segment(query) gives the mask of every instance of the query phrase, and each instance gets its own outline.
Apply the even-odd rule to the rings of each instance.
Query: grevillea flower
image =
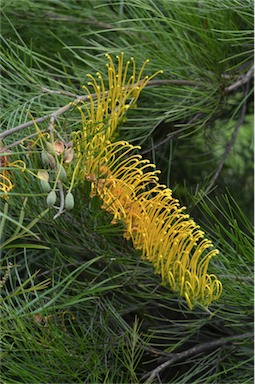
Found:
[[[112,140],[118,126],[125,115],[128,109],[134,106],[142,90],[150,80],[163,71],[158,71],[150,76],[142,77],[145,67],[149,60],[146,60],[137,75],[135,59],[133,57],[124,64],[124,53],[122,52],[120,56],[116,56],[117,62],[117,68],[116,68],[110,55],[105,55],[110,62],[106,65],[108,72],[108,84],[106,85],[100,72],[97,72],[95,77],[90,74],[86,75],[90,80],[84,88],[88,94],[88,102],[78,101],[80,102],[75,104],[80,111],[82,119],[82,123],[83,129],[73,133],[73,141],[76,148],[76,153],[83,154],[86,146],[86,151],[91,150],[94,152],[94,147],[98,148],[98,145],[104,145],[105,140]],[[89,88],[89,86],[92,90],[92,94]]]
[[[142,258],[151,262],[157,274],[161,275],[162,283],[170,286],[172,290],[185,297],[190,309],[198,302],[207,307],[212,301],[218,299],[222,290],[222,285],[215,275],[208,273],[208,268],[211,258],[220,252],[213,248],[212,242],[204,237],[204,233],[185,211],[185,207],[180,207],[179,201],[172,196],[172,191],[164,185],[160,184],[158,176],[160,172],[155,165],[134,152],[141,148],[122,141],[113,142],[116,129],[119,123],[128,109],[137,99],[142,89],[158,72],[150,77],[142,78],[145,62],[136,79],[136,68],[134,59],[131,59],[132,65],[132,75],[128,78],[129,62],[123,67],[123,54],[117,57],[118,65],[116,70],[110,56],[108,54],[108,89],[104,84],[101,74],[97,73],[97,80],[89,74],[91,81],[87,84],[92,86],[94,95],[85,87],[88,93],[88,104],[78,105],[82,118],[82,130],[74,133],[73,146],[78,162],[83,167],[78,176],[91,182],[91,197],[98,195],[102,201],[102,208],[112,214],[112,224],[122,222],[124,226],[124,237],[131,240],[135,248],[141,251]]]
[[[139,154],[134,154],[134,150],[139,149],[123,141],[112,143],[107,141],[104,147],[93,160],[86,161],[86,179],[91,182],[91,196],[99,195],[103,202],[102,208],[109,212],[113,215],[112,223],[120,222],[124,223],[124,237],[132,240],[134,247],[142,252],[142,258],[148,260],[153,264],[156,273],[161,275],[162,283],[171,287],[176,292],[185,297],[190,308],[198,302],[207,307],[211,302],[220,296],[222,289],[221,284],[215,275],[208,273],[208,266],[212,257],[220,252],[216,249],[207,250],[213,247],[212,241],[204,238],[204,233],[196,223],[185,212],[185,207],[180,207],[178,200],[172,197],[172,191],[164,185],[159,184],[157,175],[161,172],[155,169],[155,165],[144,159]]]
[[[3,155],[0,158],[0,198],[7,200],[9,196],[8,195],[9,192],[13,189],[15,184],[13,182],[14,176],[12,171],[10,170],[13,168],[17,168],[23,171],[24,171],[26,167],[25,163],[21,160],[17,160],[13,162],[9,162],[8,157],[9,156]]]

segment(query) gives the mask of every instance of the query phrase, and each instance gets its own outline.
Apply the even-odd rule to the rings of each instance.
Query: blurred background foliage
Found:
[[[148,75],[160,69],[164,71],[142,93],[136,108],[129,111],[119,130],[119,138],[142,146],[141,154],[155,163],[161,171],[160,180],[174,190],[174,194],[213,240],[221,253],[210,269],[220,277],[224,288],[222,297],[207,310],[199,307],[190,313],[184,301],[161,286],[150,265],[140,260],[139,255],[121,236],[121,228],[110,225],[111,216],[101,211],[99,199],[89,199],[89,188],[86,183],[75,190],[75,208],[54,220],[36,178],[13,170],[16,184],[7,202],[1,199],[1,222],[0,226],[2,281],[1,311],[2,365],[3,381],[7,383],[81,383],[253,383],[253,348],[251,339],[253,332],[253,80],[253,2],[237,0],[180,1],[166,0],[153,1],[149,0],[110,1],[92,0],[4,0],[1,4],[1,132],[53,112],[73,100],[71,96],[84,94],[82,86],[86,81],[86,74],[100,72],[106,76],[106,52],[115,55],[123,51],[127,60],[133,55],[139,69],[146,58],[151,59],[145,69]],[[30,157],[26,156],[27,146],[14,144],[37,132],[34,125],[4,138],[1,146],[11,151],[12,160],[23,159],[28,168],[36,172],[36,152]],[[70,133],[81,126],[79,112],[72,110],[58,117],[56,129],[67,140]],[[48,120],[38,124],[41,130],[47,129]]]

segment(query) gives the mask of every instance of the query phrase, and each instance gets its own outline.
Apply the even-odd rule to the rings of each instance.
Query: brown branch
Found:
[[[161,80],[151,80],[147,83],[146,87],[152,87],[150,86],[156,87],[154,86],[171,85],[190,86],[195,87],[204,85],[204,83],[190,80],[177,79],[173,80],[167,79],[163,79]]]
[[[49,119],[51,120],[51,123],[59,116],[68,111],[73,105],[73,103],[68,103],[68,104],[60,108],[56,111],[51,114],[32,120],[20,125],[10,129],[0,134],[0,140],[19,131],[31,126],[35,124],[37,124]],[[74,103],[81,101],[85,101],[91,96],[95,98],[95,94],[91,94],[89,97],[88,95],[84,96],[78,96],[74,101]]]
[[[254,66],[252,66],[252,68],[244,75],[240,76],[238,80],[236,82],[225,88],[225,92],[228,93],[229,93],[236,90],[238,88],[244,85],[249,82],[254,75]]]
[[[230,152],[234,144],[240,129],[243,124],[244,121],[247,108],[247,97],[249,89],[249,82],[247,82],[246,85],[244,95],[244,100],[245,98],[243,105],[236,127],[228,144],[226,148],[221,161],[217,168],[211,181],[206,189],[203,194],[206,195],[214,184],[219,175]]]
[[[0,134],[0,140],[19,131],[29,127],[35,124],[38,124],[46,120],[50,119],[50,123],[51,131],[52,125],[57,117],[65,113],[72,107],[73,103],[68,103],[68,104],[60,108],[56,111],[52,113],[36,119],[17,126],[6,131]],[[167,79],[163,79],[161,80],[152,80],[147,83],[146,87],[152,87],[166,85],[189,86],[193,87],[202,86],[204,85],[204,83],[190,80],[177,79],[173,80]],[[69,92],[63,91],[55,91],[42,87],[42,92],[47,93],[51,93],[74,97],[74,103],[81,101],[86,101],[90,97],[94,98],[97,94],[85,95],[76,95]],[[234,90],[244,84],[249,82],[253,75],[254,68],[253,66],[250,70],[233,84],[225,88],[225,92],[228,93]]]
[[[49,89],[45,87],[42,87],[41,90],[43,93],[56,94],[70,97],[75,98],[75,99],[79,97],[79,95],[66,91],[61,90],[59,91]]]
[[[174,140],[178,137],[178,133],[171,135],[169,135],[164,139],[155,144],[152,148],[146,149],[138,152],[142,155],[146,154],[152,151],[169,141],[173,141]]]
[[[60,205],[59,209],[57,213],[53,218],[54,220],[60,216],[64,211],[65,205],[65,198],[62,184],[60,180],[58,180],[59,193],[60,197]]]
[[[73,105],[73,103],[77,103],[80,101],[87,101],[90,97],[94,98],[98,95],[94,94],[90,95],[83,95],[79,96],[75,95],[76,97],[73,102],[66,105],[60,108],[56,111],[52,113],[36,119],[17,126],[6,131],[0,134],[0,140],[19,131],[29,127],[35,124],[38,124],[46,120],[50,119],[50,127],[52,130],[52,125],[57,117],[63,114],[68,111]],[[175,85],[198,86],[203,84],[199,83],[188,80],[152,80],[148,82],[147,86]],[[61,91],[54,91],[48,92],[51,91],[43,87],[42,91],[52,93],[62,94],[66,95],[66,93]],[[69,96],[73,95],[68,93],[68,97]]]
[[[169,353],[170,359],[160,365],[152,371],[144,375],[142,379],[148,378],[144,384],[151,384],[154,379],[157,375],[169,366],[179,361],[187,358],[193,356],[198,355],[211,349],[215,349],[230,343],[234,343],[236,341],[234,340],[249,338],[253,337],[253,333],[250,332],[239,335],[230,337],[212,341],[212,342],[203,343],[197,346],[191,348],[185,351],[177,353]]]
[[[24,141],[26,140],[26,141],[31,138],[39,134],[37,133],[39,132],[36,132],[32,134],[27,136],[26,137],[16,141],[12,143],[7,146],[5,146],[5,150],[7,150],[20,144],[23,144]],[[44,130],[39,131],[42,133],[43,133],[46,131]]]

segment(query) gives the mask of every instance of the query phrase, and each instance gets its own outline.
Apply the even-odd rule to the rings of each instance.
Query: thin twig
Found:
[[[178,137],[178,134],[172,134],[174,135],[169,135],[164,139],[160,141],[151,148],[140,151],[138,152],[142,155],[143,155],[152,151],[169,141],[172,141]]]
[[[204,85],[204,83],[190,80],[176,79],[171,80],[169,79],[164,79],[160,80],[160,79],[158,80],[151,80],[147,83],[146,87],[152,87],[166,85],[174,85],[185,86],[189,86],[193,87],[200,86]]]
[[[244,85],[250,81],[254,74],[254,66],[252,66],[252,68],[244,75],[240,76],[240,78],[234,83],[224,89],[226,93],[227,93],[231,92]]]
[[[6,146],[5,149],[7,150],[20,144],[23,144],[24,141],[26,141],[31,138],[39,134],[38,133],[38,132],[36,132],[32,134],[27,136],[26,137],[16,141]],[[41,130],[40,132],[43,133],[47,130]]]
[[[214,184],[220,173],[229,154],[234,144],[240,129],[243,124],[244,121],[247,108],[247,96],[249,89],[249,82],[247,82],[246,85],[244,95],[244,102],[236,127],[228,144],[223,155],[222,159],[215,172],[213,178],[212,178],[210,183],[206,189],[203,194],[206,195]]]
[[[97,96],[94,94],[90,94],[92,95],[80,96],[74,100],[74,102],[69,103],[66,105],[60,108],[56,111],[51,114],[32,120],[13,128],[6,131],[0,134],[0,140],[21,130],[44,121],[51,118],[54,120],[59,116],[68,111],[73,105],[73,103],[77,103],[80,101],[86,101],[89,97],[93,97]]]
[[[92,97],[93,98],[97,97],[96,93],[89,95],[78,95],[74,100],[74,101],[60,108],[56,111],[52,113],[36,119],[32,120],[20,125],[10,129],[0,134],[0,140],[19,131],[29,127],[35,124],[37,124],[49,119],[54,123],[55,119],[66,112],[76,103],[80,101],[85,101]],[[150,86],[171,85],[178,85],[195,86],[202,85],[198,83],[188,80],[150,80],[146,86]],[[55,91],[58,92],[60,91]]]
[[[81,101],[86,101],[90,97],[94,98],[98,95],[94,94],[88,95],[77,95],[64,91],[53,91],[43,87],[42,90],[44,92],[58,94],[62,94],[67,96],[74,97],[74,102],[66,105],[60,108],[56,111],[52,113],[36,119],[17,126],[6,131],[0,134],[0,140],[21,130],[29,127],[35,124],[38,124],[48,119],[52,119],[53,124],[56,118],[66,112],[71,108],[74,103]],[[177,79],[173,80],[167,79],[163,79],[161,80],[153,80],[149,81],[146,87],[152,87],[166,85],[189,86],[193,87],[202,86],[204,85],[204,83],[190,80]],[[225,92],[228,93],[234,90],[242,85],[247,83],[253,75],[254,66],[236,82],[228,87],[225,88]]]
[[[177,353],[169,353],[170,359],[160,365],[152,371],[144,375],[142,379],[148,378],[144,384],[150,384],[154,379],[157,375],[170,365],[171,365],[181,360],[188,358],[188,357],[198,355],[208,350],[213,349],[220,347],[229,343],[233,343],[235,340],[249,338],[253,337],[253,333],[249,332],[240,335],[224,338],[210,342],[204,343],[197,346],[191,348],[185,351]]]
[[[64,211],[65,201],[63,188],[62,184],[60,180],[58,180],[59,193],[60,197],[60,205],[59,209],[57,213],[53,218],[54,220],[60,216]]]
[[[253,276],[243,276],[229,275],[223,274],[225,275],[218,274],[217,275],[220,280],[223,279],[228,279],[232,280],[243,281],[249,283],[253,283],[254,279],[253,280]]]
[[[165,138],[154,145],[153,148],[146,149],[139,152],[142,156],[143,155],[152,151],[152,149],[154,150],[169,141],[171,141],[169,142],[176,140],[182,132],[182,130],[178,130],[180,131],[177,131],[172,134],[170,134]],[[164,124],[164,123],[167,118],[163,118],[165,119],[162,119],[156,124],[143,141],[144,142],[162,123]],[[194,116],[185,124],[187,127],[195,121],[196,121],[201,114],[199,113]]]
[[[79,95],[66,91],[61,90],[59,91],[55,90],[51,90],[45,87],[42,87],[41,90],[43,93],[56,94],[70,97],[75,98],[79,98]]]

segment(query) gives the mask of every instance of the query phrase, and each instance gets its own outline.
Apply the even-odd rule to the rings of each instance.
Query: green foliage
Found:
[[[138,69],[147,57],[151,60],[146,69],[148,75],[162,68],[165,73],[157,77],[155,85],[144,90],[135,109],[130,110],[120,129],[119,138],[143,145],[141,152],[162,170],[161,181],[171,187],[222,253],[212,261],[212,272],[219,276],[223,284],[223,295],[207,310],[198,307],[190,313],[184,301],[163,287],[149,264],[140,260],[139,253],[123,238],[121,225],[110,226],[111,216],[100,209],[99,198],[90,198],[89,183],[76,185],[73,191],[74,208],[63,213],[56,219],[46,203],[47,193],[42,191],[39,180],[35,176],[41,167],[40,141],[28,152],[39,132],[48,129],[49,119],[4,137],[1,156],[7,155],[12,161],[22,159],[30,172],[22,172],[15,167],[11,170],[15,188],[10,192],[8,200],[0,199],[1,282],[1,354],[2,382],[7,383],[184,383],[251,383],[253,376],[253,231],[251,223],[253,179],[251,170],[253,166],[252,150],[253,100],[252,80],[231,90],[241,76],[246,76],[253,64],[253,4],[249,1],[161,1],[135,0],[114,2],[108,1],[81,1],[77,0],[51,1],[10,0],[2,3],[1,70],[1,132],[55,111],[72,101],[77,94],[84,94],[82,87],[86,80],[86,74],[100,70],[106,79],[105,53],[118,54],[123,51],[127,59],[134,55]],[[81,128],[80,115],[74,108],[56,119],[56,130],[67,142],[71,131]],[[211,182],[238,125],[244,104],[246,111],[230,151],[217,179]],[[173,362],[164,368],[163,364],[168,361]]]

